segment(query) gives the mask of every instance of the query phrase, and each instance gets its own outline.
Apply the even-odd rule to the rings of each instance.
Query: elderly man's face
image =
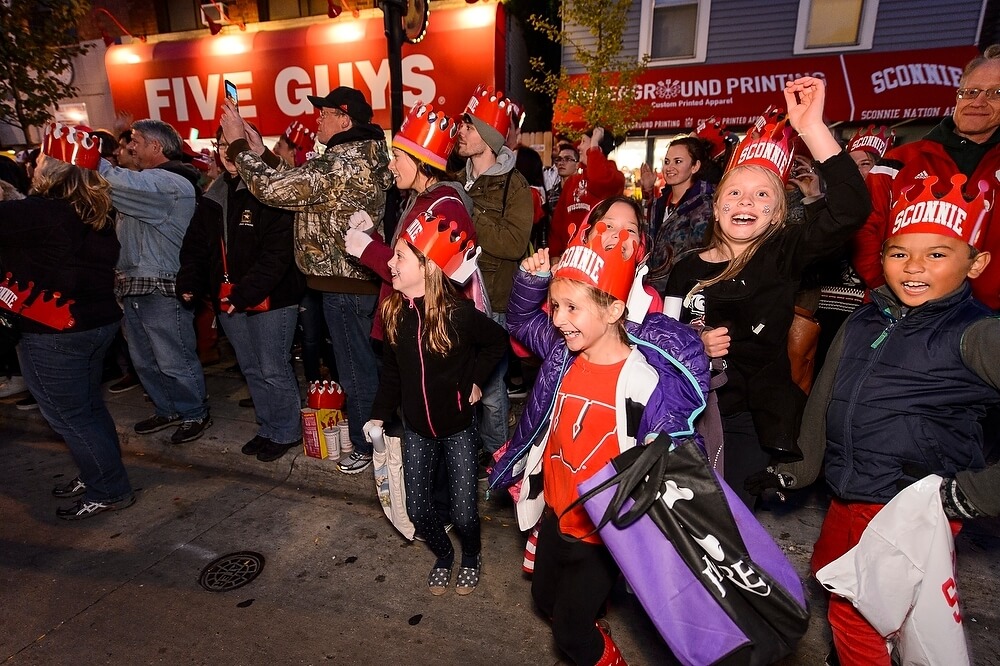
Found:
[[[964,89],[977,89],[984,91],[974,98],[957,99],[953,117],[958,134],[971,140],[981,143],[990,137],[995,129],[1000,126],[1000,97],[987,98],[986,91],[995,91],[1000,88],[1000,61],[990,60],[973,70],[959,85]]]

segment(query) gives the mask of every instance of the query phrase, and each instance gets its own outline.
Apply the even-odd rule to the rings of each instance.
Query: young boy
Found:
[[[816,478],[822,460],[827,483],[834,495],[812,556],[813,573],[852,548],[876,513],[903,488],[931,473],[944,477],[941,494],[946,515],[955,520],[1000,514],[1000,466],[985,467],[981,421],[987,407],[1000,403],[1000,358],[994,353],[1000,343],[1000,319],[972,296],[968,280],[977,277],[990,261],[990,254],[979,250],[986,207],[983,193],[970,203],[961,196],[962,176],[956,176],[946,197],[936,198],[931,189],[942,190],[933,176],[904,193],[892,209],[893,235],[884,243],[882,259],[886,284],[872,292],[872,302],[857,309],[838,333],[807,404],[799,443],[806,456],[805,462],[771,469],[770,478],[757,478],[758,490],[769,485],[785,488],[803,487]],[[846,599],[833,595],[828,615],[840,664],[890,665],[884,640]]]

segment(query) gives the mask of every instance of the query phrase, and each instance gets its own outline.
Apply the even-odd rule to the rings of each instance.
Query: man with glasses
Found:
[[[992,45],[966,65],[960,80],[954,112],[922,139],[891,150],[871,170],[866,180],[872,199],[873,211],[868,221],[855,237],[855,267],[869,289],[884,284],[881,261],[882,244],[894,233],[890,212],[891,207],[905,189],[927,178],[938,179],[933,189],[940,196],[952,189],[951,178],[958,174],[966,176],[965,193],[977,194],[980,180],[984,180],[993,192],[997,192],[1000,169],[1000,75],[1000,45]],[[971,284],[974,295],[993,310],[1000,310],[1000,261],[993,261]],[[983,251],[1000,252],[1000,224],[992,225],[990,216],[985,221]],[[976,224],[977,220],[966,220],[964,224]],[[914,281],[920,282],[921,276],[915,276]]]
[[[264,147],[259,135],[241,119],[235,106],[225,101],[221,121],[225,138],[230,144],[226,153],[252,194],[264,204],[295,211],[294,238],[296,261],[310,288],[321,292],[324,314],[333,344],[338,375],[347,395],[346,412],[354,453],[341,459],[337,469],[346,474],[359,474],[371,464],[372,444],[366,441],[362,427],[369,418],[378,384],[377,360],[369,339],[379,287],[377,278],[346,253],[344,238],[352,214],[364,210],[381,233],[387,191],[394,181],[388,170],[388,154],[383,129],[372,122],[373,110],[360,90],[340,85],[324,97],[308,96],[318,111],[316,138],[327,150],[297,167],[289,166]]]

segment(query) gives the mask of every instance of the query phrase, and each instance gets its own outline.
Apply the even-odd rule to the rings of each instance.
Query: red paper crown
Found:
[[[448,159],[457,140],[457,124],[453,119],[429,105],[417,102],[411,109],[400,130],[393,138],[392,146],[397,148],[441,171],[445,171]]]
[[[448,221],[441,215],[435,216],[425,211],[409,223],[401,234],[401,238],[411,245],[439,267],[448,278],[462,284],[466,282],[475,270],[481,249],[476,243],[476,235],[470,221],[463,224],[457,221]]]
[[[711,145],[711,152],[710,156],[713,160],[718,159],[724,155],[726,148],[726,125],[720,121],[718,117],[713,116],[708,118],[699,120],[696,125],[693,134],[696,137],[705,141]]]
[[[984,180],[978,181],[976,194],[970,201],[964,196],[963,187],[967,180],[961,173],[951,176],[952,188],[942,197],[936,197],[932,188],[938,181],[937,176],[931,176],[903,190],[892,209],[892,227],[889,236],[913,233],[932,233],[959,239],[979,250],[983,228],[988,220],[988,214],[992,207],[992,199],[987,199],[986,193],[990,191],[990,185]]]
[[[782,109],[770,106],[748,131],[747,135],[735,150],[726,171],[736,167],[754,165],[763,167],[777,174],[783,182],[787,182],[793,163],[795,131],[788,123],[786,115]]]
[[[315,381],[310,383],[308,391],[307,404],[309,408],[316,409],[341,409],[344,407],[346,396],[341,386],[335,381]]]
[[[315,132],[309,129],[299,121],[293,121],[284,132],[286,139],[299,150],[310,150],[314,145],[316,140],[316,136]]]
[[[52,122],[45,126],[41,152],[47,156],[82,168],[97,169],[100,161],[100,143],[99,139],[80,129],[67,126],[57,122]]]
[[[608,226],[602,221],[598,221],[595,225],[589,241],[585,241],[590,225],[588,220],[577,231],[574,224],[569,226],[571,239],[560,259],[553,277],[565,278],[585,283],[619,300],[627,301],[636,273],[637,264],[640,258],[641,250],[625,230],[620,231],[618,241],[610,249],[606,249],[602,237]]]
[[[506,97],[503,92],[495,91],[491,86],[479,85],[471,98],[463,114],[477,118],[494,128],[502,137],[506,137],[513,121],[512,117],[515,109],[515,103]]]
[[[29,281],[26,289],[22,289],[18,283],[13,278],[12,274],[8,272],[0,285],[0,308],[57,330],[63,330],[71,327],[76,323],[70,311],[70,307],[75,301],[67,298],[62,304],[57,304],[62,295],[58,292],[50,293],[44,290],[34,291],[34,283]],[[32,300],[32,293],[36,294]]]
[[[874,125],[869,125],[868,127],[859,129],[848,142],[846,149],[848,153],[859,150],[865,151],[876,154],[877,158],[884,157],[885,153],[891,148],[895,138],[894,132],[886,126],[881,126],[876,129]]]

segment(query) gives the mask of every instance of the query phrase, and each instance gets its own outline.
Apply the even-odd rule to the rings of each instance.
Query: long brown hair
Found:
[[[772,223],[765,232],[753,240],[739,256],[732,258],[726,268],[717,276],[697,283],[688,294],[690,296],[708,287],[732,278],[739,274],[752,258],[758,249],[785,226],[788,209],[783,184],[778,176],[768,169],[753,164],[730,169],[723,177],[716,190],[713,201],[713,208],[724,193],[727,181],[740,169],[749,169],[766,176],[775,192],[775,200]],[[717,215],[714,217],[709,243],[701,251],[715,249],[724,254],[732,254],[721,231]]]
[[[449,331],[450,317],[449,313],[458,305],[459,297],[455,287],[439,268],[429,263],[425,255],[408,243],[407,244],[425,270],[424,317],[425,315],[424,339],[418,342],[426,345],[433,352],[443,356],[449,353],[454,343]],[[406,298],[401,292],[394,290],[392,294],[384,300],[380,307],[380,313],[387,341],[390,345],[398,346],[398,329]]]
[[[31,193],[40,196],[66,200],[84,223],[99,231],[110,225],[112,221],[109,215],[112,208],[110,185],[97,171],[76,166],[51,157],[46,157],[36,170],[33,178]]]

